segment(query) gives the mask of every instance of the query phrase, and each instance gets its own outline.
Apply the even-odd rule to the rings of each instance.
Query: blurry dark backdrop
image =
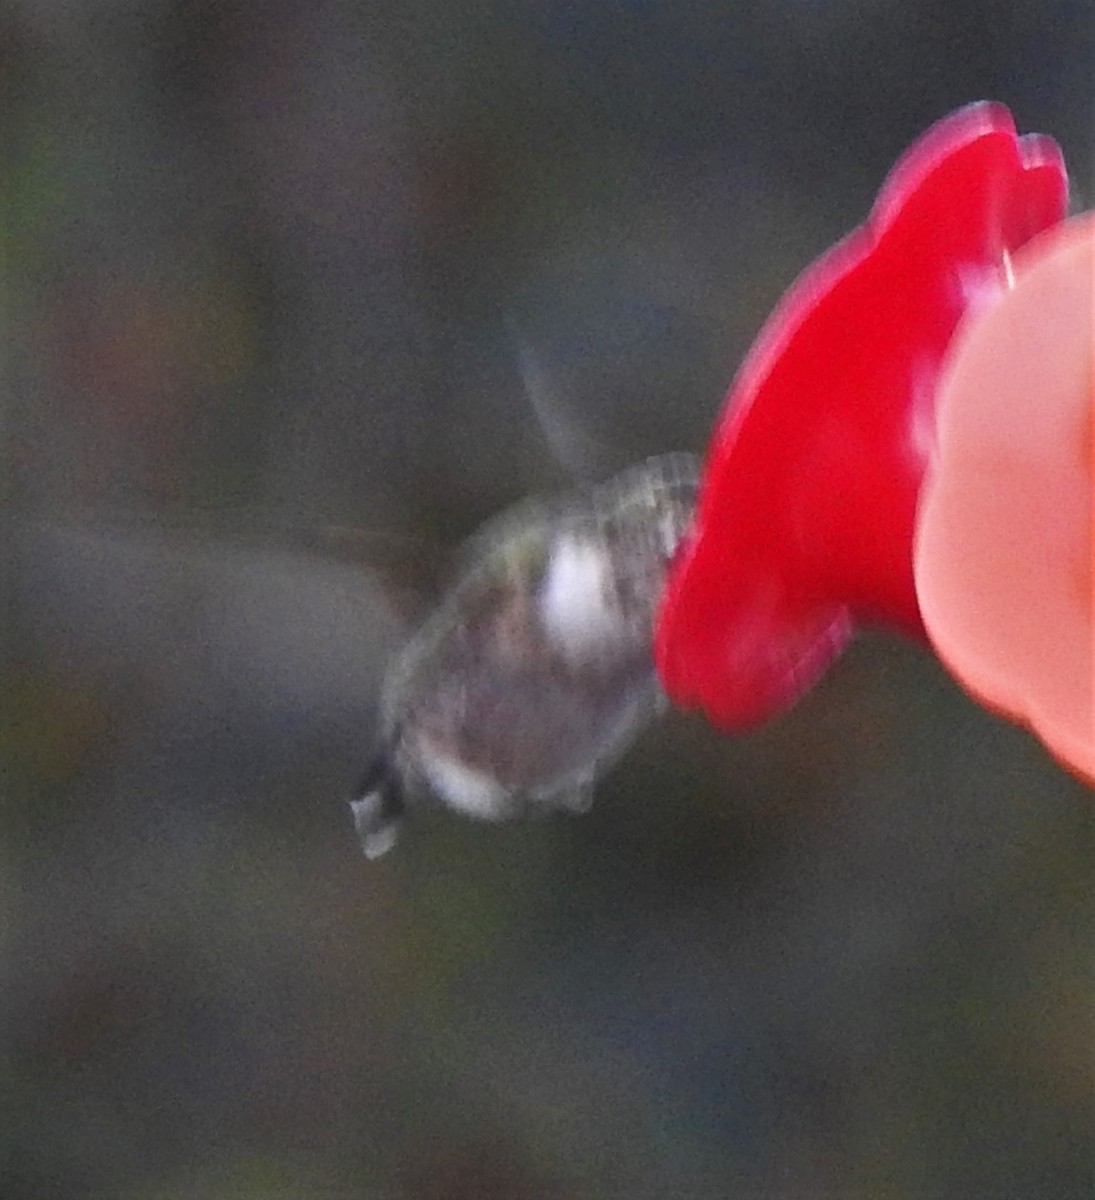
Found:
[[[1021,128],[1054,134],[1090,204],[1095,14],[1088,0],[766,0],[403,0],[9,0],[0,7],[2,365],[5,644],[3,749],[0,1196],[160,1200],[312,1198],[1090,1197],[1095,1191],[1092,795],[1057,769],[1029,737],[978,710],[920,650],[867,637],[794,714],[734,743],[688,718],[669,719],[602,786],[592,815],[495,829],[426,817],[381,864],[359,859],[342,801],[368,754],[382,666],[470,530],[505,503],[669,449],[700,449],[736,364],[781,291],[807,262],[863,216],[894,157],[935,118],[975,98],[1008,102]],[[523,346],[580,455],[560,463],[538,423],[519,366]]]

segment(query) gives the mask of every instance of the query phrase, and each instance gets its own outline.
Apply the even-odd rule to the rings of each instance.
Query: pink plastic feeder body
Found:
[[[731,387],[709,448],[695,524],[673,567],[656,630],[656,660],[664,686],[676,705],[702,708],[715,724],[729,731],[744,729],[783,711],[807,691],[847,643],[858,621],[882,622],[914,636],[925,636],[911,570],[913,535],[919,491],[934,435],[934,405],[940,367],[958,321],[972,308],[990,304],[1008,285],[1011,254],[1038,233],[1062,221],[1067,207],[1067,177],[1058,147],[1045,136],[1018,137],[1009,112],[1000,105],[981,102],[939,121],[904,155],[888,178],[866,223],[821,257],[795,282],[761,332]]]
[[[1095,603],[1091,581],[1095,532],[1092,508],[1095,306],[1095,214],[1088,213],[1042,235],[1014,257],[1014,287],[993,307],[959,328],[939,389],[936,450],[925,482],[918,524],[915,564],[916,582],[926,627],[937,652],[962,684],[986,705],[1030,726],[1060,760],[1086,779],[1095,783]]]

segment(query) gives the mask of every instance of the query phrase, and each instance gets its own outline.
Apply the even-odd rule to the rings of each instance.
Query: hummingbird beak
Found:
[[[405,805],[398,779],[386,754],[381,754],[374,761],[357,790],[357,795],[349,804],[356,832],[364,855],[371,860],[381,857],[395,845]]]

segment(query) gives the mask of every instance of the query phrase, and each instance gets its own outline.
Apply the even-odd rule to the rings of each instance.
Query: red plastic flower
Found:
[[[976,104],[950,115],[927,132],[893,168],[866,223],[824,255],[796,281],[764,328],[733,384],[709,450],[695,524],[672,572],[656,631],[656,657],[663,684],[677,705],[703,708],[714,723],[730,731],[748,727],[788,707],[811,686],[846,644],[857,621],[879,621],[920,637],[924,635],[913,581],[912,546],[917,500],[932,442],[936,381],[954,328],[971,307],[987,303],[1007,287],[1010,255],[1038,232],[1063,220],[1067,205],[1067,178],[1058,147],[1045,136],[1018,137],[1009,112],[998,104]]]

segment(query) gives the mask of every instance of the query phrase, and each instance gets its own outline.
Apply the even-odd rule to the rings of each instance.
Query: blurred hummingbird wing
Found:
[[[603,474],[615,458],[610,449],[583,427],[570,405],[563,398],[559,385],[547,369],[531,342],[518,328],[512,318],[506,318],[507,329],[514,346],[519,373],[525,395],[544,440],[556,461],[573,481],[589,481]]]
[[[209,715],[231,713],[234,721],[274,735],[290,721],[321,735],[329,727],[360,730],[370,720],[384,666],[404,627],[383,584],[373,572],[317,554],[245,544],[242,540],[136,527],[85,526],[44,519],[22,519],[9,522],[9,590],[21,652],[33,658],[45,657],[100,680],[124,685],[137,679],[149,703],[199,708]]]
[[[241,556],[283,553],[360,568],[386,595],[387,603],[405,623],[415,622],[428,607],[442,585],[451,555],[427,538],[400,531],[387,531],[341,523],[312,524],[278,519],[240,509],[202,512],[193,510],[182,512],[89,506],[36,509],[15,515],[16,523],[76,533],[80,531],[121,540],[129,538],[132,546],[171,545],[177,553],[189,553],[200,547]]]

